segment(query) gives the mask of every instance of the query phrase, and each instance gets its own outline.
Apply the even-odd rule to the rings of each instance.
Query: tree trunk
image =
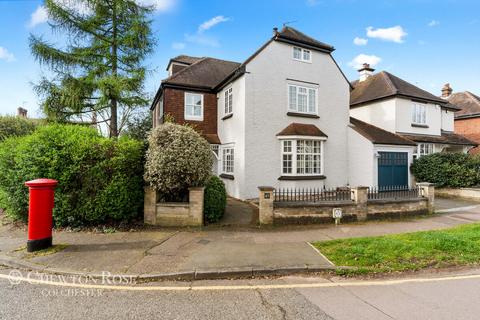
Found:
[[[113,33],[112,46],[112,74],[115,79],[118,71],[117,62],[117,32],[116,1],[113,2],[112,19],[112,29]],[[118,137],[118,124],[117,113],[118,115],[117,97],[111,97],[111,106],[110,133],[110,137],[114,138]]]

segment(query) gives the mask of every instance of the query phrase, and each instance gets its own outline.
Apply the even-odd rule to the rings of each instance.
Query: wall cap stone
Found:
[[[191,191],[201,191],[205,189],[205,187],[189,187],[188,190]]]
[[[276,188],[269,186],[260,186],[257,188],[261,191],[272,191]]]
[[[425,182],[424,182],[417,183],[417,186],[426,186],[424,187],[428,186],[432,186],[436,185],[433,183]]]

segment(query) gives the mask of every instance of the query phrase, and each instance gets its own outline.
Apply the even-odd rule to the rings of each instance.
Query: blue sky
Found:
[[[153,16],[153,28],[157,44],[154,52],[145,62],[152,71],[148,76],[146,86],[148,94],[154,94],[162,78],[166,77],[165,69],[169,58],[181,54],[208,56],[242,62],[270,37],[274,26],[281,27],[284,22],[317,39],[335,46],[334,57],[350,80],[356,79],[355,64],[367,60],[375,64],[376,70],[386,70],[437,95],[444,83],[449,82],[455,91],[469,90],[480,95],[480,1],[438,1],[428,0],[410,1],[302,0],[250,1],[136,0],[155,4],[157,9]],[[35,116],[39,115],[38,100],[30,84],[37,81],[43,71],[30,54],[28,39],[30,33],[52,38],[46,21],[47,17],[41,7],[43,1],[29,0],[0,0],[0,114],[13,114],[18,106],[24,106]]]

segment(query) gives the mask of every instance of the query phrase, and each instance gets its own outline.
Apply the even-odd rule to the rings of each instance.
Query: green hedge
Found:
[[[28,191],[23,182],[37,178],[51,178],[59,181],[55,196],[54,220],[55,226],[81,226],[129,220],[138,216],[143,206],[143,149],[141,142],[126,138],[115,140],[102,137],[93,128],[71,125],[52,125],[39,128],[29,136],[10,138],[0,144],[0,187],[4,194],[3,201],[7,214],[17,219],[27,220],[28,211]]]
[[[219,221],[223,217],[226,205],[227,199],[227,194],[224,183],[221,179],[216,176],[212,176],[207,182],[205,187],[204,204],[204,208],[205,220],[209,223],[213,223]]]
[[[413,174],[418,182],[429,182],[434,183],[440,187],[470,187],[480,185],[480,157],[459,153],[434,153],[436,154],[427,155],[415,160],[411,168]]]
[[[32,121],[24,118],[12,116],[0,116],[0,142],[10,137],[18,136],[22,136],[30,134],[35,130],[36,124]]]

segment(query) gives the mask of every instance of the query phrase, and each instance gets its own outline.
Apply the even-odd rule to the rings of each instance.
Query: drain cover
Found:
[[[210,243],[210,241],[205,239],[202,239],[197,242],[197,243],[205,245],[209,243]]]

